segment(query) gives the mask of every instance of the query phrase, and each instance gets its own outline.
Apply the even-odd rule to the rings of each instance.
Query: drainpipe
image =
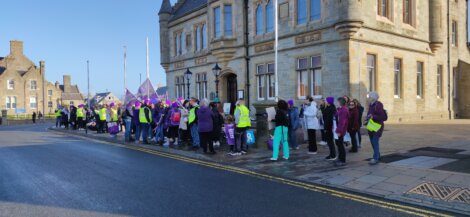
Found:
[[[250,69],[249,62],[250,64],[249,47],[249,37],[248,12],[249,5],[248,4],[249,0],[244,0],[244,34],[245,36],[244,41],[245,51],[246,71],[246,76],[245,80],[246,82],[245,87],[246,85],[246,91],[247,95],[246,96],[247,100],[246,100],[248,107],[250,104]]]
[[[451,68],[451,62],[450,37],[450,31],[451,27],[450,20],[450,0],[447,0],[447,56],[447,74],[448,80],[447,78],[448,84],[447,83],[448,95],[448,106],[449,120],[453,119],[452,118],[451,102],[451,98],[453,97],[451,93]]]

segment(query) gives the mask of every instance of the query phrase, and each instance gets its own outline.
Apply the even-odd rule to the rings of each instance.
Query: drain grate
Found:
[[[468,189],[448,186],[431,183],[423,183],[412,189],[407,192],[409,194],[414,194],[426,196],[434,199],[451,202],[459,202],[463,203],[470,204],[470,190]]]

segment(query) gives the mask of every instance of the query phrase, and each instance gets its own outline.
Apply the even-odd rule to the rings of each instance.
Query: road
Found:
[[[0,216],[202,216],[206,217],[213,216],[296,216],[408,216],[408,214],[385,208],[334,196],[329,194],[317,192],[269,180],[189,163],[112,145],[55,134],[47,131],[45,125],[25,125],[23,126],[0,127]]]

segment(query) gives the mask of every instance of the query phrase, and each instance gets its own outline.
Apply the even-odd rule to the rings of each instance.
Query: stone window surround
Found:
[[[313,0],[306,0],[307,6],[306,22],[302,24],[298,24],[298,18],[297,20],[298,10],[298,0],[294,0],[294,17],[293,15],[294,22],[294,26],[305,26],[311,23],[315,24],[321,22],[321,21],[323,18],[323,13],[320,14],[320,19],[312,20],[310,19],[311,11],[311,6],[310,8],[311,2]],[[320,4],[322,5],[322,4],[323,0],[320,0]],[[320,10],[321,12],[321,9]]]
[[[38,90],[37,81],[38,80],[30,79],[30,90]],[[35,84],[36,85],[33,85],[33,81]]]
[[[403,0],[402,3],[402,23],[414,27],[416,26],[416,0]],[[405,7],[405,1],[409,1],[410,12],[409,12],[410,14],[408,20],[409,18],[409,22],[406,22]]]
[[[451,22],[451,46],[454,47],[458,47],[458,41],[459,37],[458,36],[459,31],[458,30],[458,21],[456,19],[452,19]],[[454,27],[455,25],[455,29]]]
[[[182,45],[183,40],[182,39],[183,29],[178,29],[180,30],[175,30],[173,34],[173,38],[174,42],[173,43],[174,47],[173,52],[174,50],[174,55],[175,57],[179,56],[183,54]],[[178,40],[179,42],[179,46],[177,46],[178,44]]]
[[[391,24],[392,25],[394,25],[393,20],[394,22],[394,1],[396,0],[386,0],[387,2],[387,12],[386,16],[382,16],[381,5],[380,5],[383,0],[377,0],[375,1],[376,7],[376,19],[379,21]]]
[[[403,61],[403,57],[399,57],[395,56],[394,59],[393,73],[394,77],[394,98],[398,100],[401,99],[402,99],[403,95],[403,67],[404,69]],[[400,65],[400,67],[398,72],[399,78],[399,84],[400,85],[396,86],[396,80],[395,76],[397,76],[397,72],[396,63],[395,61],[399,61]],[[398,87],[398,90],[397,89]],[[397,93],[398,92],[398,95]]]
[[[236,25],[233,18],[235,14],[233,13],[237,11],[236,5],[231,3],[231,1],[226,0],[224,1],[220,1],[216,4],[215,4],[209,9],[210,14],[209,15],[211,21],[212,19],[211,26],[212,30],[210,36],[211,34],[211,42],[217,41],[223,39],[234,39],[235,37],[236,29]],[[230,5],[232,8],[232,35],[226,36],[225,33],[225,24],[224,26],[225,20],[224,13],[225,7],[223,6]],[[215,34],[215,28],[214,9],[218,7],[219,7],[220,13],[220,37],[216,37]]]
[[[53,90],[49,89],[48,92],[48,96],[52,96],[53,94]]]
[[[38,97],[36,96],[30,96],[29,99],[30,109],[37,109],[38,99]]]
[[[198,52],[206,50],[208,48],[207,45],[208,40],[207,35],[207,25],[206,21],[202,21],[193,25],[193,30],[195,38],[194,36],[193,39],[194,43],[193,50],[194,52]],[[200,39],[200,47],[198,51],[197,40]],[[199,27],[200,29],[200,35],[197,34],[197,31]],[[205,38],[203,37],[204,35],[204,26],[206,30]],[[206,47],[204,47],[204,40],[206,43],[205,42]]]
[[[260,36],[267,35],[269,36],[274,34],[274,26],[273,26],[273,30],[270,32],[268,32],[267,27],[267,19],[268,17],[266,8],[267,8],[268,3],[269,3],[273,4],[273,25],[276,25],[275,24],[275,11],[274,0],[256,0],[258,1],[254,2],[253,7],[254,10],[252,10],[253,18],[253,24],[252,26],[254,34],[253,33],[254,37],[258,37]],[[262,7],[262,17],[263,29],[261,34],[258,34],[257,27],[257,19],[258,19],[257,15],[257,11],[258,7]]]
[[[378,83],[379,77],[378,75],[379,57],[378,53],[374,52],[366,52],[366,65],[365,70],[366,68],[366,74],[368,83],[367,90],[368,92],[372,91],[379,92],[377,83]],[[367,62],[369,56],[373,56],[374,58],[374,65],[373,67],[374,71],[373,73],[374,79],[372,82],[370,79],[369,69],[370,67]],[[373,87],[370,86],[372,85]]]
[[[15,96],[6,96],[5,103],[5,109],[16,109],[17,107],[17,97]]]
[[[436,94],[438,99],[443,99],[443,95],[444,91],[443,86],[443,78],[444,74],[443,71],[444,69],[443,64],[437,64],[436,73]]]
[[[186,91],[185,89],[186,85],[184,76],[175,76],[175,96],[176,98],[181,97],[185,98],[186,93],[184,92]]]
[[[274,62],[268,62],[266,63],[261,63],[255,64],[256,68],[256,74],[257,80],[256,84],[257,86],[256,90],[257,96],[258,101],[270,100],[274,100],[276,96],[269,96],[269,89],[270,87],[269,78],[276,79],[274,78],[275,72],[269,72],[268,66],[274,64]],[[260,97],[259,88],[259,79],[261,79],[264,78],[263,83],[263,87],[265,92],[263,92],[263,97]],[[263,66],[263,72],[258,72],[258,68],[259,66]],[[274,89],[276,88],[274,85]]]
[[[295,57],[296,63],[295,64],[297,87],[297,99],[301,100],[305,100],[308,95],[310,95],[314,96],[315,94],[314,86],[315,78],[314,79],[315,74],[314,74],[316,70],[320,70],[320,74],[321,73],[323,72],[321,71],[323,64],[323,59],[321,54],[317,53],[316,54],[308,55],[304,55]],[[304,73],[302,72],[306,72],[307,76],[307,83],[305,92],[305,96],[301,96],[300,91],[300,73]],[[320,59],[320,65],[318,66],[312,66],[312,61],[314,57],[319,57]],[[307,61],[307,66],[304,68],[300,68],[299,63],[300,58],[301,59],[306,59]],[[321,84],[320,87],[322,86]]]

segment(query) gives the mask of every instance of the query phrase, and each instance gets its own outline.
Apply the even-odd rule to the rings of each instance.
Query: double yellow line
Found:
[[[198,165],[231,172],[278,182],[292,186],[305,189],[311,191],[324,193],[333,196],[350,200],[395,211],[423,217],[427,216],[446,217],[450,217],[451,215],[436,212],[418,208],[412,206],[404,205],[383,200],[371,198],[346,192],[340,191],[326,187],[283,178],[260,173],[259,173],[245,169],[220,164],[177,155],[140,147],[133,145],[126,145],[115,143],[107,142],[78,135],[79,137],[94,141],[128,149],[139,151],[158,156],[172,159]]]

